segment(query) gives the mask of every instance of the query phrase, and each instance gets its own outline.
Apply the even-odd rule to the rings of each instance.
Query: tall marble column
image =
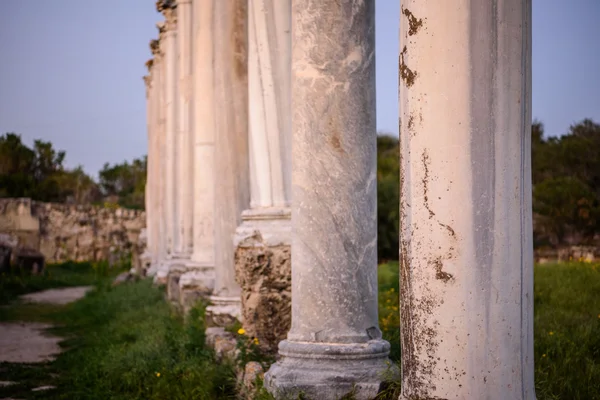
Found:
[[[166,260],[167,239],[166,238],[166,211],[164,205],[165,192],[164,187],[166,173],[165,168],[165,114],[164,91],[164,75],[165,67],[164,63],[165,31],[165,26],[164,22],[160,22],[156,25],[159,32],[159,39],[150,41],[150,47],[153,57],[152,65],[153,101],[152,111],[153,117],[153,123],[155,127],[154,173],[155,177],[155,221],[156,230],[154,234],[154,238],[156,245],[156,254],[145,274],[149,276],[154,276],[160,267]]]
[[[193,185],[193,246],[188,271],[183,274],[179,281],[180,302],[184,310],[190,307],[199,296],[211,294],[214,289],[215,271],[215,253],[214,220],[215,205],[214,192],[215,181],[214,177],[215,127],[215,114],[218,110],[215,106],[214,77],[214,69],[215,49],[213,44],[215,27],[214,16],[215,0],[193,0],[192,6],[193,12],[193,96]]]
[[[176,10],[173,1],[165,0],[156,4],[165,17],[165,32],[164,37],[165,47],[164,51],[165,73],[164,92],[165,104],[165,200],[166,224],[167,255],[164,263],[160,266],[155,278],[156,283],[165,283],[171,265],[175,260],[177,253],[177,245],[179,241],[179,233],[177,229],[176,185],[178,176],[176,170],[178,156],[176,147],[177,129],[176,89],[177,81],[177,44],[176,40],[177,30]]]
[[[399,94],[401,129],[401,204],[401,287],[402,399],[430,398],[523,400],[535,399],[533,357],[533,276],[530,135],[531,111],[531,0],[514,0],[441,2],[430,0],[402,0],[399,67],[400,81]]]
[[[192,156],[192,95],[192,0],[175,0],[177,9],[177,40],[178,62],[178,123],[177,138],[178,150],[177,169],[178,181],[176,190],[178,205],[178,230],[180,239],[177,250],[181,258],[190,258],[192,246],[192,174],[191,164]]]
[[[169,252],[168,241],[168,218],[166,203],[167,191],[166,193],[167,169],[166,119],[166,100],[165,96],[166,66],[165,57],[166,37],[165,39],[166,31],[164,21],[157,25],[159,29],[158,57],[156,59],[158,66],[156,69],[157,75],[157,107],[158,129],[159,169],[159,217],[159,230],[160,234],[159,241],[159,261],[157,264],[157,268],[166,263]]]
[[[161,149],[160,112],[159,98],[160,90],[160,70],[161,66],[160,53],[160,45],[158,40],[151,40],[150,47],[153,56],[152,67],[152,81],[151,108],[153,132],[153,140],[149,143],[148,162],[147,170],[152,177],[151,182],[151,201],[149,205],[153,213],[152,220],[152,226],[151,241],[153,242],[152,251],[152,261],[151,265],[157,263],[161,256],[161,243],[162,237],[161,233],[160,218],[161,209],[160,200],[160,190],[161,180],[160,175],[161,171],[160,164],[161,160],[160,153]]]
[[[149,74],[143,77],[146,91],[146,114],[147,136],[147,166],[146,170],[145,201],[145,212],[146,226],[140,231],[140,240],[142,236],[145,238],[145,247],[139,257],[139,264],[134,266],[136,273],[141,273],[141,271],[147,269],[152,262],[153,239],[152,218],[154,214],[151,206],[153,201],[152,194],[152,181],[151,160],[152,142],[154,138],[155,131],[155,127],[153,123],[153,94],[152,71],[153,59],[150,59],[145,63]]]
[[[278,343],[289,330],[291,299],[289,280],[291,272],[290,260],[291,232],[291,100],[290,96],[291,64],[291,0],[248,0],[248,37],[249,152],[251,195],[250,208],[242,212],[242,224],[238,227],[234,241],[236,249],[236,277],[242,288],[242,312],[247,333],[258,338],[263,347],[276,351]],[[256,274],[266,277],[257,285]],[[279,266],[275,268],[266,267],[271,264]],[[275,316],[276,321],[265,316]]]
[[[237,227],[241,222],[241,212],[248,208],[250,199],[248,153],[247,39],[247,0],[219,0],[214,3],[214,18],[215,35],[213,43],[216,49],[214,62],[215,98],[215,152],[214,156],[215,188],[214,226],[215,238],[215,292],[211,299],[214,305],[208,308],[207,312],[216,320],[230,316],[240,318],[240,286],[235,282],[233,236]]]
[[[356,399],[372,399],[377,393],[388,365],[389,343],[382,340],[378,324],[376,184],[375,41],[375,0],[346,0],[338,1],[292,0],[292,121],[293,143],[292,166],[292,252],[292,325],[286,340],[279,344],[280,360],[271,367],[265,377],[266,387],[278,398],[294,397],[302,391],[310,399],[338,399],[353,391]]]
[[[193,175],[192,164],[193,141],[192,132],[192,29],[192,0],[175,0],[177,15],[177,61],[178,65],[177,104],[178,119],[176,144],[177,148],[176,171],[177,178],[175,186],[177,209],[176,229],[179,239],[175,247],[175,258],[170,267],[167,282],[167,297],[175,303],[179,303],[179,278],[188,269],[192,248],[193,203],[192,198]]]

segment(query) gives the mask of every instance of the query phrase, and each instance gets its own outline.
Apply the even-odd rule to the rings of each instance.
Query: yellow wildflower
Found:
[[[254,338],[254,339],[253,341],[256,346],[257,344],[258,346],[259,342],[258,338]]]
[[[546,356],[546,354],[543,354],[542,357],[545,358]]]
[[[246,333],[245,329],[241,328],[238,330],[238,334],[240,335],[244,335]]]
[[[554,333],[555,332],[551,331],[550,330],[549,335],[554,335]]]
[[[160,375],[160,372],[156,372],[156,377],[160,377],[161,373]]]

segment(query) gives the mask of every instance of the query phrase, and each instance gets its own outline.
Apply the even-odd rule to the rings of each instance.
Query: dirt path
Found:
[[[63,339],[45,332],[52,325],[33,322],[1,322],[0,327],[0,362],[27,363],[43,362],[53,360],[60,351],[59,342]],[[29,294],[21,297],[21,301],[27,302],[64,305],[82,298],[93,287],[72,287],[74,288],[53,289]]]

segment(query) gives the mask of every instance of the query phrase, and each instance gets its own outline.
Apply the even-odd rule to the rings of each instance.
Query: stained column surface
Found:
[[[399,62],[400,88],[401,254],[402,399],[430,398],[475,399],[535,399],[533,380],[533,280],[530,137],[531,105],[531,2],[527,0],[458,0],[450,3],[430,0],[402,0]]]
[[[293,0],[292,5],[292,180],[292,326],[287,339],[279,344],[282,360],[272,366],[265,379],[268,389],[279,398],[303,392],[311,398],[336,399],[348,393],[357,384],[356,398],[363,399],[373,398],[377,393],[386,365],[389,344],[382,340],[378,324],[377,299],[376,146],[375,95],[375,2],[358,0],[327,2],[312,0]]]
[[[215,148],[214,163],[215,173],[215,205],[214,209],[215,225],[215,268],[216,272],[215,295],[222,300],[240,304],[240,288],[235,281],[233,236],[237,227],[241,221],[241,212],[248,207],[250,198],[248,154],[247,35],[247,0],[228,0],[214,2],[215,23],[214,47],[220,51],[214,53],[215,107]]]

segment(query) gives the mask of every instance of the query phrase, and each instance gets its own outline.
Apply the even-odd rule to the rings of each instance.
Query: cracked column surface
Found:
[[[531,111],[531,0],[458,0],[449,3],[430,0],[402,0],[401,15],[399,73],[401,201],[400,208],[402,399],[487,399],[510,400],[535,399],[533,375],[533,274],[530,135]]]
[[[216,49],[214,62],[215,102],[215,149],[214,153],[215,183],[214,225],[215,241],[215,290],[211,300],[214,305],[207,308],[207,313],[215,320],[227,320],[231,317],[240,318],[241,295],[239,286],[235,280],[233,237],[237,227],[241,222],[241,212],[248,208],[250,199],[248,153],[248,103],[247,70],[247,0],[220,0],[214,2],[214,19],[215,35],[213,43]]]
[[[292,0],[292,132],[293,136],[292,175],[292,326],[287,339],[279,344],[280,360],[270,368],[265,378],[266,386],[278,398],[287,398],[302,393],[310,399],[337,399],[351,392],[359,399],[371,399],[376,395],[388,367],[389,342],[382,340],[378,324],[377,295],[376,147],[375,80],[375,0],[344,0],[340,1]]]

